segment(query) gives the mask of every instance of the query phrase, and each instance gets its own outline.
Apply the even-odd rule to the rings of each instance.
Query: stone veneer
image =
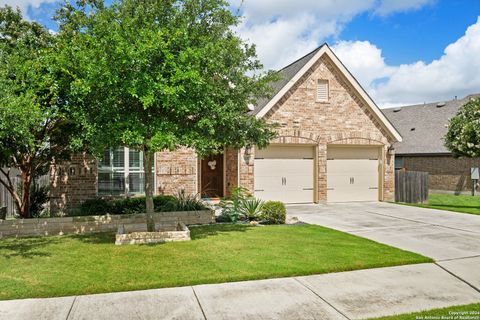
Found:
[[[190,235],[190,231],[186,225],[180,222],[176,225],[166,230],[162,231],[152,232],[138,231],[130,232],[122,227],[116,235],[116,239],[115,244],[118,245],[144,244],[163,243],[168,242],[187,241],[191,241]]]
[[[411,171],[421,171],[429,173],[429,188],[433,190],[459,192],[467,192],[471,191],[471,186],[470,171],[471,167],[480,167],[480,158],[455,158],[450,155],[435,155],[433,156],[401,156],[404,160],[404,169]]]
[[[156,154],[156,180],[157,194],[161,194],[176,195],[180,190],[184,190],[186,193],[195,194],[199,192],[198,185],[198,157],[194,150],[186,148],[181,148],[173,152],[160,152]]]
[[[31,219],[0,220],[0,238],[7,237],[38,236],[73,234],[81,234],[101,232],[116,232],[119,227],[124,227],[128,230],[142,230],[147,227],[145,223],[146,219],[145,214],[128,214],[123,215],[86,216],[74,217],[47,218]],[[154,218],[157,230],[166,231],[179,223],[187,225],[210,224],[215,222],[215,216],[213,211],[209,210],[203,211],[171,212],[155,213]]]
[[[323,56],[264,117],[268,121],[279,125],[279,137],[271,142],[277,144],[300,144],[317,146],[317,171],[318,177],[316,201],[321,202],[327,201],[326,160],[327,162],[327,145],[377,145],[383,148],[383,193],[383,200],[394,200],[394,155],[389,155],[387,151],[392,142],[384,128],[376,119],[366,104],[347,81],[333,63],[327,56]],[[254,150],[248,155],[242,149],[241,156],[240,184],[253,191],[254,161]],[[317,102],[316,97],[317,82],[320,79],[329,81],[329,102]]]

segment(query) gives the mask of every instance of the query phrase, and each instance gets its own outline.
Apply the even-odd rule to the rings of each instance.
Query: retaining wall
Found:
[[[0,220],[0,238],[7,237],[39,236],[89,233],[102,232],[116,232],[119,226],[124,226],[134,230],[142,229],[145,225],[145,214],[128,214],[124,215],[114,215],[92,216],[70,217],[29,219]],[[154,218],[156,224],[159,229],[165,226],[177,225],[180,221],[186,225],[207,224],[215,223],[214,211],[209,210],[203,211],[169,212],[155,213]]]

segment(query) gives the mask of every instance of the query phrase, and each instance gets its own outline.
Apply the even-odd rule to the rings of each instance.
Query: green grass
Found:
[[[385,317],[379,318],[375,318],[375,320],[407,320],[430,319],[467,319],[467,317],[470,316],[468,319],[476,319],[480,318],[480,303],[472,304],[431,310],[414,313],[405,314]],[[455,314],[460,312],[462,314]]]
[[[191,228],[192,241],[152,245],[114,246],[114,233],[33,238],[7,239],[0,240],[0,299],[8,299],[75,295],[191,285],[314,274],[417,263],[430,262],[429,258],[334,230],[312,225],[251,227],[244,225],[213,225]]]
[[[429,197],[428,204],[407,204],[409,205],[426,208],[430,208],[470,214],[480,215],[480,197],[475,197],[463,195],[437,194],[430,194]]]

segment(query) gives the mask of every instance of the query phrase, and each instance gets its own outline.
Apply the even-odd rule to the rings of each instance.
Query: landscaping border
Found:
[[[36,236],[60,235],[69,234],[80,234],[100,232],[116,232],[119,226],[127,226],[132,229],[141,229],[145,227],[145,214],[125,214],[121,215],[84,216],[72,217],[44,218],[28,219],[0,220],[0,238],[13,237]],[[154,222],[161,228],[165,226],[175,226],[180,222],[186,225],[210,224],[215,222],[215,215],[213,210],[203,210],[201,211],[163,212],[154,214]]]

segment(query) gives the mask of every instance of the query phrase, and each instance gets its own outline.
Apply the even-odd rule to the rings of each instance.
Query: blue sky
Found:
[[[307,53],[326,41],[379,105],[383,107],[444,100],[480,92],[480,1],[473,0],[265,0],[245,0],[241,9],[244,19],[236,31],[245,39],[256,44],[258,54],[265,67],[274,69],[282,67]],[[54,31],[57,27],[51,19],[59,2],[55,0],[0,0],[0,4],[19,5],[27,18],[41,22]],[[233,9],[237,8],[242,0],[228,0]]]

